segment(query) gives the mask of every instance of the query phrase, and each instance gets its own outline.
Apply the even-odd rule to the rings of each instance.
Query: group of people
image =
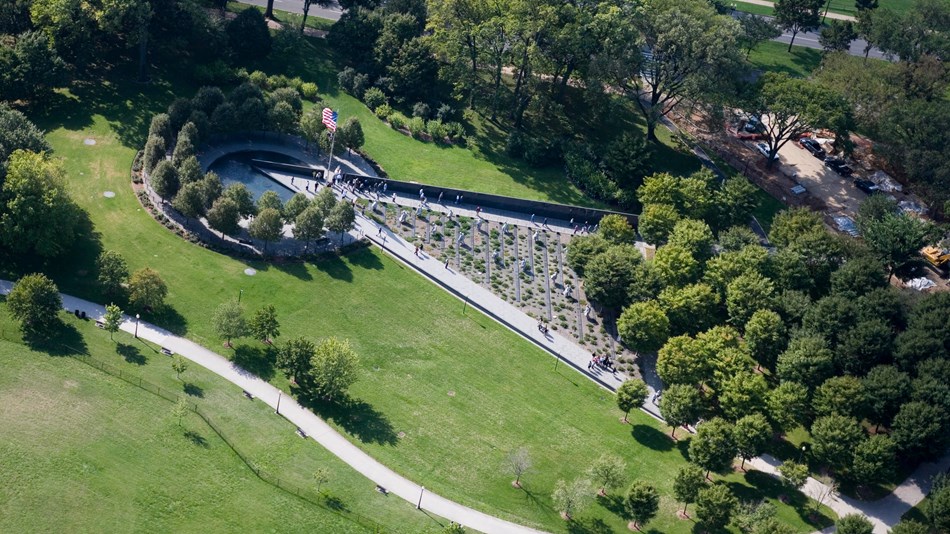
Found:
[[[543,320],[539,320],[538,323],[538,329],[543,335],[547,335],[549,331],[549,327],[547,325]]]
[[[613,365],[613,363],[610,359],[609,355],[593,355],[590,361],[587,366],[588,370],[593,370],[596,368],[601,368],[608,371],[612,373],[616,373],[616,369]]]

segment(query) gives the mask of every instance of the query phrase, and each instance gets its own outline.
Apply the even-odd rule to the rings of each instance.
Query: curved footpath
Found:
[[[421,507],[427,511],[481,532],[492,533],[502,532],[536,534],[540,531],[497,518],[459,504],[428,491],[384,466],[350,442],[321,419],[273,386],[254,375],[234,365],[227,359],[197,344],[144,321],[138,323],[138,337],[159,345],[204,367],[238,386],[275,410],[280,399],[280,415],[296,425],[322,446],[379,486],[413,504],[418,503],[421,495]],[[92,319],[102,319],[105,314],[105,306],[62,294],[64,309],[71,312],[77,309],[83,311]],[[125,315],[120,329],[131,334],[136,331],[136,320]],[[12,287],[12,282],[0,280],[0,293],[8,294]]]

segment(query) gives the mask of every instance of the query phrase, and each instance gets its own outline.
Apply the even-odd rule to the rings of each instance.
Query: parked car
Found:
[[[869,180],[857,179],[852,182],[857,188],[869,195],[881,192],[878,186]]]
[[[756,117],[749,117],[743,127],[743,130],[748,133],[754,133],[762,131],[763,126],[760,120]]]
[[[767,158],[771,158],[770,148],[766,143],[762,142],[754,143],[754,147]]]
[[[809,138],[801,138],[799,141],[799,145],[804,149],[820,160],[824,160],[826,157],[826,153],[819,143],[815,139]]]
[[[825,166],[831,169],[841,176],[844,177],[849,177],[853,174],[853,170],[843,159],[837,158],[826,158],[824,161]]]

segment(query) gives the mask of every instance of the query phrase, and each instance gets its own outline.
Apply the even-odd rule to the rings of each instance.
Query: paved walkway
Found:
[[[144,321],[139,321],[137,329],[138,337],[168,349],[215,373],[248,392],[262,402],[276,409],[279,401],[281,415],[301,429],[310,437],[370,480],[394,494],[413,504],[418,503],[422,494],[422,508],[432,513],[481,532],[491,533],[502,532],[533,534],[541,531],[503,520],[461,505],[431,492],[392,471],[361,450],[321,419],[267,382],[231,363],[228,359],[197,344]],[[63,294],[63,307],[68,311],[79,309],[93,320],[103,318],[105,314],[104,306]],[[136,332],[136,319],[125,315],[120,329],[131,334]],[[8,294],[12,287],[12,282],[0,280],[0,294]]]
[[[826,17],[829,19],[833,19],[851,21],[853,22],[856,21],[855,17],[848,15],[835,13],[828,11]],[[745,3],[761,6],[767,7],[774,8],[774,2],[766,0],[741,0]]]

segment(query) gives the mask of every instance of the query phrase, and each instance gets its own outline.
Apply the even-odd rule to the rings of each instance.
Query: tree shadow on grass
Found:
[[[352,265],[369,270],[380,270],[383,268],[383,264],[378,255],[374,253],[369,249],[360,249],[348,255],[347,258]]]
[[[314,266],[319,270],[325,273],[334,279],[349,282],[353,281],[353,274],[348,263],[338,256],[333,256],[321,257],[318,261],[314,262]]]
[[[600,518],[575,518],[566,523],[567,532],[571,534],[611,534],[615,531]]]
[[[619,495],[600,495],[598,494],[596,499],[598,504],[613,514],[624,520],[630,520],[628,511],[624,503],[624,499]]]
[[[192,383],[183,383],[183,392],[188,395],[193,397],[204,398],[204,392],[202,388]]]
[[[777,500],[780,495],[786,495],[787,504],[795,510],[803,521],[819,530],[834,524],[833,520],[821,512],[815,513],[813,506],[805,495],[796,490],[791,490],[778,479],[772,476],[757,470],[750,470],[744,474],[744,484],[740,482],[726,482],[732,493],[741,500],[753,501],[765,497]]]
[[[291,275],[300,280],[304,281],[308,281],[312,280],[312,275],[305,264],[297,262],[290,262],[278,263],[276,262],[272,264],[274,268],[283,273]]]
[[[343,500],[338,497],[334,495],[328,494],[324,494],[323,499],[326,506],[333,510],[338,511],[347,511],[348,508]]]
[[[172,307],[167,305],[149,315],[148,320],[161,327],[178,336],[183,336],[187,334],[187,320],[178,312]]]
[[[653,450],[664,452],[672,450],[675,445],[671,438],[655,428],[641,424],[634,424],[631,431],[631,435],[639,443]]]
[[[123,357],[126,362],[138,365],[144,365],[147,360],[138,347],[130,344],[121,343],[117,343],[116,348],[116,353]]]
[[[349,399],[336,403],[301,398],[298,390],[294,387],[294,392],[302,404],[309,408],[322,418],[340,425],[345,431],[365,443],[374,443],[386,445],[394,445],[398,442],[397,435],[389,419],[367,402],[361,400]]]
[[[24,333],[23,338],[24,343],[34,351],[47,354],[51,356],[64,356],[88,354],[86,343],[81,333],[75,325],[68,323],[62,323],[49,335]]]
[[[275,353],[276,349],[272,346],[259,347],[242,344],[234,346],[234,353],[231,359],[232,363],[244,370],[253,374],[268,382],[274,375],[274,362],[276,357]]]
[[[192,430],[184,431],[184,436],[195,445],[204,448],[209,448],[208,442],[203,436]]]

